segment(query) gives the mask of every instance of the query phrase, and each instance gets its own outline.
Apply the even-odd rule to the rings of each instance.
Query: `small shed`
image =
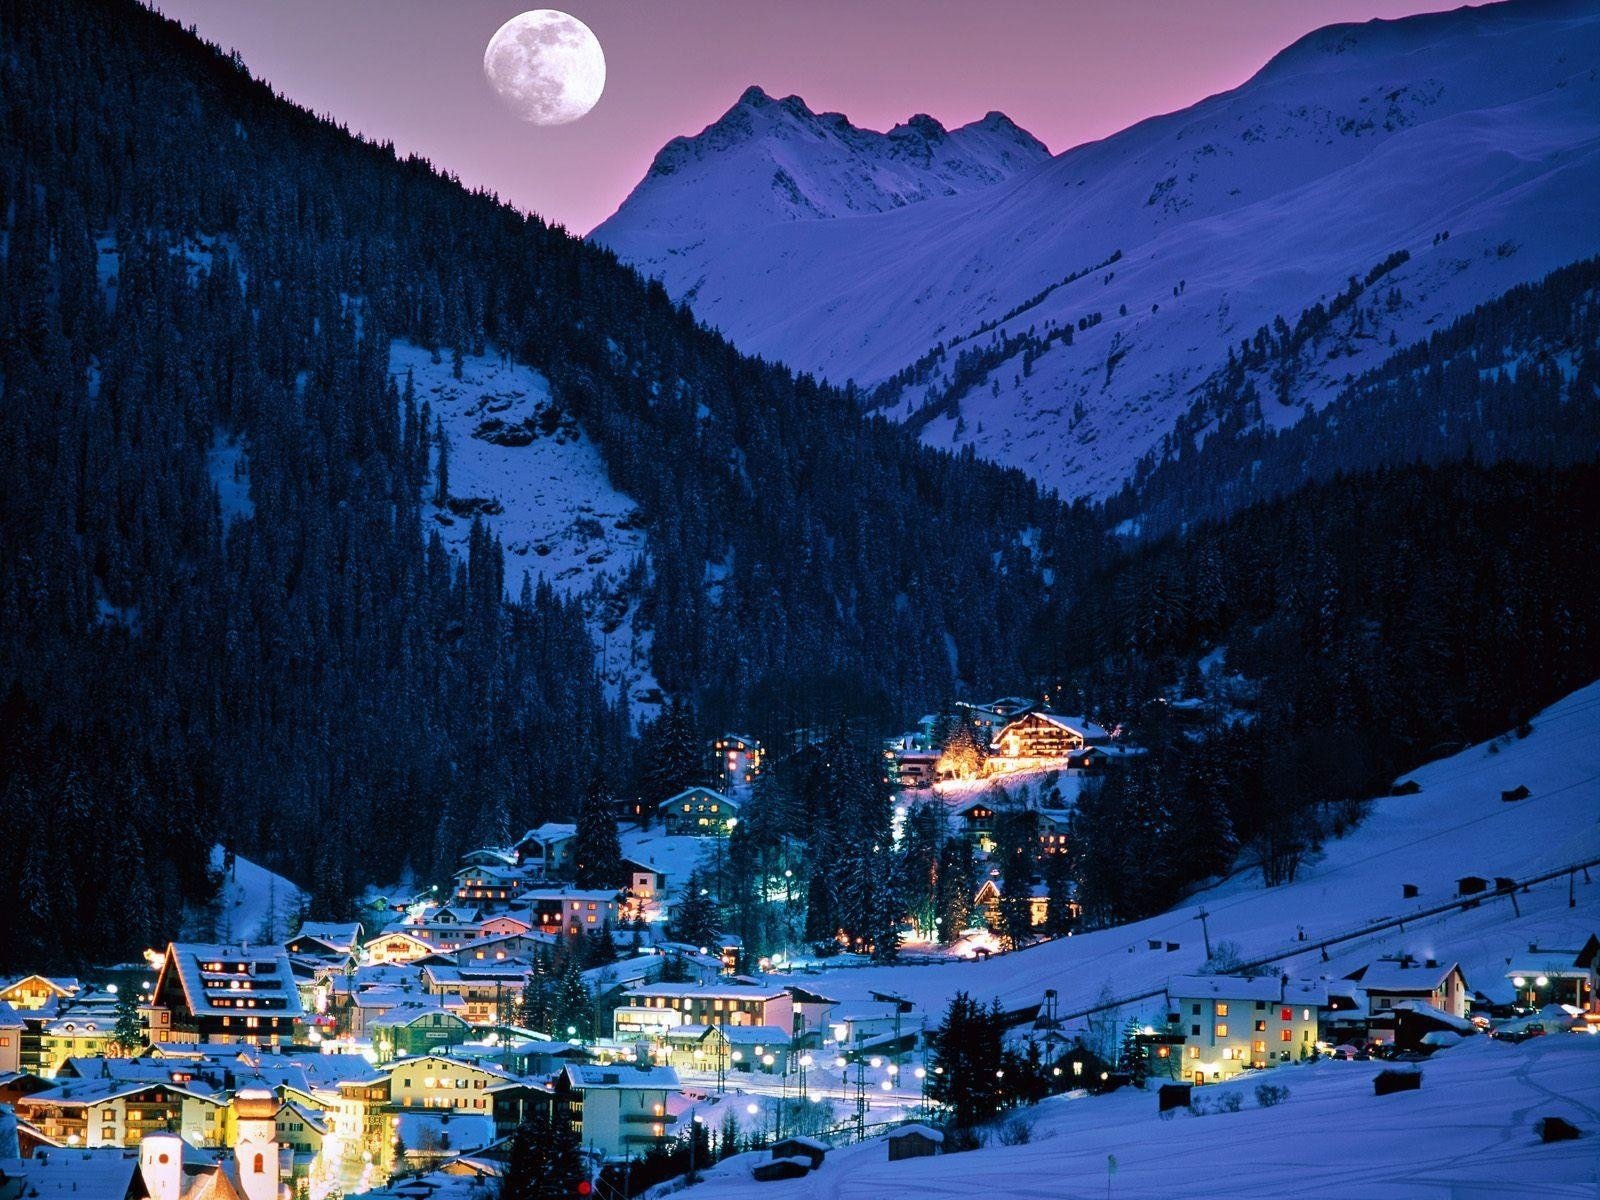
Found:
[[[775,1181],[802,1177],[809,1173],[810,1167],[809,1159],[801,1157],[777,1158],[756,1164],[751,1171],[752,1177],[758,1181]]]
[[[944,1139],[943,1133],[926,1125],[915,1123],[896,1128],[887,1135],[889,1161],[898,1161],[904,1159],[931,1156],[938,1153]]]
[[[1482,894],[1488,890],[1490,882],[1487,878],[1474,875],[1468,875],[1457,879],[1458,896],[1464,897]]]
[[[808,1160],[812,1169],[820,1167],[829,1148],[828,1144],[813,1138],[796,1136],[782,1139],[772,1144],[770,1151],[772,1158],[804,1158]]]
[[[1163,1113],[1176,1109],[1185,1109],[1191,1106],[1192,1092],[1192,1085],[1188,1083],[1165,1083],[1160,1086],[1158,1094],[1158,1112]]]
[[[1501,791],[1501,802],[1514,802],[1526,799],[1531,795],[1530,789],[1525,785],[1520,785],[1515,788]]]

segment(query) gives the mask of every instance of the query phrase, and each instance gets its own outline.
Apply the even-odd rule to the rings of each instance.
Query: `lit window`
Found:
[[[1229,1029],[1227,1023],[1218,1023],[1215,1028],[1215,1036],[1218,1038],[1225,1038],[1229,1036]]]
[[[1225,1002],[1217,1002],[1215,1010],[1216,1016],[1221,1017],[1225,1017],[1229,1015],[1229,1005]]]
[[[1292,1030],[1286,1028],[1280,1031],[1280,1041],[1286,1043],[1293,1041]]]

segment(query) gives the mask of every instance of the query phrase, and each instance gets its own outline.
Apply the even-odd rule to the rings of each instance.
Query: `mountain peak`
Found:
[[[815,113],[798,94],[777,98],[753,83],[723,115],[696,135],[674,138],[658,152],[644,180],[618,213],[602,225],[607,237],[636,222],[678,231],[710,225],[780,223],[871,213],[980,190],[1026,172],[1049,157],[1049,149],[997,112],[952,132],[934,116],[921,111],[885,133],[859,127],[839,112]],[[704,198],[714,194],[726,201],[713,220]]]

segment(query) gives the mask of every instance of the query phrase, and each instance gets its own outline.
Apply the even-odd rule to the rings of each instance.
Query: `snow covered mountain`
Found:
[[[1001,113],[993,111],[979,121],[948,131],[933,117],[918,113],[885,133],[858,128],[840,113],[814,113],[798,95],[776,100],[754,85],[718,120],[696,136],[675,138],[664,147],[622,207],[592,235],[651,273],[681,278],[684,268],[707,259],[693,243],[722,247],[721,237],[736,229],[749,235],[770,225],[868,215],[979,191],[1029,171],[1049,158],[1048,148]],[[695,290],[692,279],[674,293]]]
[[[1071,494],[1103,495],[1119,485],[1243,342],[1359,285],[1354,300],[1289,370],[1260,380],[1265,422],[1284,425],[1327,400],[1342,381],[1478,303],[1600,249],[1593,197],[1600,193],[1600,8],[1577,0],[1515,0],[1408,19],[1328,27],[1297,41],[1241,86],[981,187],[897,207],[860,201],[849,220],[801,220],[777,206],[748,141],[707,133],[664,159],[694,163],[670,189],[652,175],[593,236],[683,297],[745,350],[868,387],[891,416],[917,419],[925,438],[938,445],[966,445]],[[814,143],[784,141],[788,175],[808,179]]]

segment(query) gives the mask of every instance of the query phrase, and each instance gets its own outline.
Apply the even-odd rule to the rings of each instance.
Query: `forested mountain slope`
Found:
[[[617,783],[629,776],[628,710],[602,687],[588,613],[529,571],[449,480],[450,437],[426,394],[408,394],[390,343],[398,339],[470,378],[485,354],[541,372],[556,433],[569,421],[598,451],[607,477],[592,484],[635,505],[648,552],[620,575],[621,599],[650,633],[654,677],[709,712],[766,711],[791,727],[842,706],[881,711],[932,704],[962,683],[993,690],[1021,674],[1016,630],[1043,612],[1045,562],[1096,558],[1094,522],[1044,499],[1022,475],[922,449],[900,429],[862,417],[842,394],[742,356],[608,254],[286,103],[229,56],[127,0],[65,4],[0,2],[0,330],[0,697],[0,771],[16,836],[0,852],[8,950],[59,954],[65,926],[78,953],[126,953],[208,889],[207,850],[227,840],[307,884],[319,906],[334,907],[365,880],[449,863],[468,840],[569,812],[599,762]],[[120,862],[134,897],[88,885],[107,860]]]
[[[1239,88],[1059,155],[1043,166],[977,192],[840,221],[753,222],[727,217],[719,229],[667,232],[681,201],[643,187],[595,235],[652,274],[745,349],[875,390],[871,400],[937,445],[968,446],[1073,495],[1113,493],[1245,341],[1347,291],[1353,278],[1364,294],[1346,309],[1319,353],[1257,377],[1266,428],[1287,426],[1331,399],[1347,379],[1476,305],[1600,250],[1592,198],[1600,189],[1600,10],[1579,0],[1515,0],[1400,20],[1328,27],[1295,42]]]

